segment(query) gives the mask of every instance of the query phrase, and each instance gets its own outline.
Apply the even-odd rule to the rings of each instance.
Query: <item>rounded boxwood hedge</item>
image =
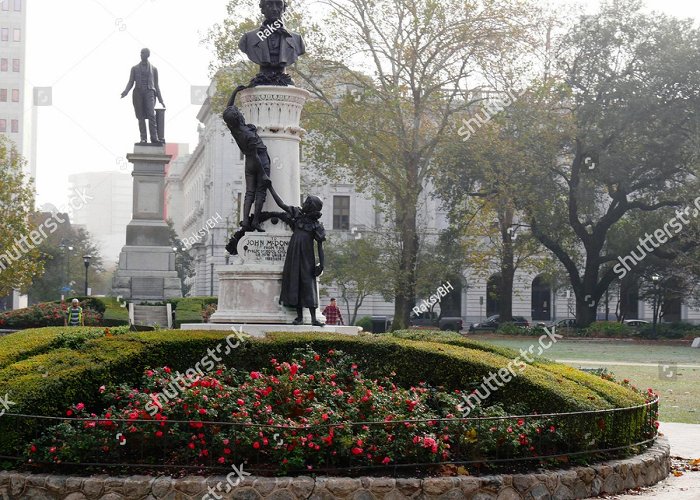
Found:
[[[67,331],[81,337],[76,329],[55,327],[18,332],[0,339],[0,395],[7,394],[12,402],[11,413],[51,416],[63,416],[66,408],[79,401],[89,407],[97,405],[98,388],[102,385],[123,383],[137,385],[145,368],[167,366],[183,373],[224,343],[228,332],[207,332],[170,330],[97,336],[87,328],[79,341],[66,342]],[[268,365],[270,358],[288,359],[296,348],[309,345],[318,351],[333,349],[342,350],[359,361],[368,376],[381,376],[395,371],[397,383],[409,386],[423,381],[450,390],[469,390],[480,386],[482,378],[504,367],[519,354],[515,351],[447,335],[425,340],[421,334],[407,333],[379,337],[308,333],[273,333],[262,339],[251,339],[224,356],[221,363],[243,370],[253,370]],[[611,382],[552,362],[534,362],[488,398],[488,404],[502,403],[507,409],[515,404],[529,412],[545,413],[603,409],[634,406],[646,402],[641,395]],[[13,455],[43,427],[43,422],[6,417],[0,419],[0,455]]]

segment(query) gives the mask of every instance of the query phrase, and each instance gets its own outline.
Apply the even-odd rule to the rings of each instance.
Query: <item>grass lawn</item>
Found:
[[[605,367],[619,379],[627,378],[639,388],[644,389],[651,387],[661,395],[660,417],[661,421],[700,424],[700,349],[687,346],[669,345],[651,345],[625,341],[561,340],[544,353],[543,357],[564,361],[571,366],[588,368]],[[470,339],[481,340],[518,350],[522,349],[527,350],[530,345],[537,344],[537,337],[497,337],[493,335],[469,335]]]
[[[128,309],[120,304],[115,297],[101,297],[100,299],[105,303],[106,309],[103,315],[104,319],[117,320],[124,321],[128,323]]]

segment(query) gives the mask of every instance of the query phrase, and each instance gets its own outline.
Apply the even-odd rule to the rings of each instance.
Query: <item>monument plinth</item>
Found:
[[[282,285],[282,274],[287,247],[293,231],[283,222],[274,217],[262,223],[263,232],[247,232],[238,243],[236,255],[231,257],[230,264],[216,268],[219,281],[219,297],[218,310],[210,318],[211,323],[236,323],[281,324],[293,322],[297,311],[282,306],[279,301]],[[270,178],[280,197],[294,204],[298,204],[301,196],[299,150],[304,131],[299,125],[302,108],[310,94],[306,90],[288,86],[259,86],[240,91],[241,110],[247,121],[254,124],[260,137],[266,145],[270,159]],[[263,212],[281,212],[271,196],[267,196],[263,208]]]
[[[169,240],[169,229],[163,218],[165,166],[171,159],[170,155],[165,154],[165,146],[150,144],[148,145],[135,145],[133,153],[127,154],[127,158],[133,165],[133,215],[126,232],[126,244],[120,253],[118,269],[113,282],[113,288],[116,293],[127,299],[134,300],[162,300],[168,298],[181,297],[181,284],[175,268],[175,255]]]

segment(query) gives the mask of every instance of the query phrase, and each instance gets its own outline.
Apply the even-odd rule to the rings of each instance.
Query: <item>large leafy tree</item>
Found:
[[[28,290],[30,303],[36,303],[57,300],[63,295],[67,298],[71,296],[84,294],[85,267],[83,259],[84,255],[91,255],[90,265],[88,269],[88,280],[93,294],[103,293],[109,290],[100,290],[96,286],[101,275],[105,271],[97,244],[93,241],[88,231],[83,228],[71,226],[67,214],[62,214],[58,217],[66,222],[58,224],[55,232],[49,233],[47,238],[37,247],[45,267],[45,273],[34,278]],[[53,214],[45,212],[38,212],[33,215],[32,219],[39,225],[46,225],[46,221],[53,218]]]
[[[666,221],[673,216],[673,208],[689,204],[691,192],[697,192],[697,130],[700,89],[699,33],[691,22],[642,13],[640,1],[617,0],[604,3],[598,13],[584,17],[561,41],[558,62],[561,77],[572,92],[562,109],[573,119],[573,129],[558,158],[541,164],[542,171],[527,182],[529,196],[528,211],[533,234],[557,257],[567,271],[576,299],[576,318],[581,327],[593,322],[601,297],[618,275],[615,265],[618,257],[629,253],[650,226],[651,217],[663,212]],[[638,222],[632,229],[633,238],[620,239],[614,236],[632,219]]]
[[[12,142],[4,136],[0,134],[0,211],[1,215],[0,220],[0,296],[5,296],[14,289],[25,291],[35,275],[43,274],[43,262],[40,258],[40,252],[31,242],[31,232],[37,228],[31,218],[34,208],[34,194],[31,181],[22,173],[25,162]]]
[[[419,253],[419,222],[422,192],[432,179],[435,155],[451,138],[448,132],[459,113],[469,105],[469,89],[472,82],[502,65],[503,60],[516,57],[518,40],[532,8],[523,1],[479,0],[415,0],[400,2],[385,0],[324,0],[318,12],[327,13],[317,25],[308,21],[298,28],[306,38],[308,53],[296,66],[292,74],[296,81],[310,90],[315,98],[306,105],[303,126],[310,131],[307,158],[330,178],[349,179],[384,204],[397,240],[396,271],[391,279],[395,300],[393,328],[406,328],[415,297],[417,257]],[[241,61],[235,44],[243,31],[257,26],[259,15],[253,20],[245,16],[249,2],[233,0],[228,4],[232,17],[213,31],[211,39],[222,65],[231,65]]]
[[[515,274],[518,268],[536,270],[539,266],[537,255],[542,248],[532,236],[524,219],[523,204],[525,197],[523,182],[527,172],[532,170],[534,159],[544,154],[556,154],[558,147],[556,135],[546,138],[541,129],[532,126],[533,122],[546,121],[545,113],[534,94],[522,97],[485,123],[466,140],[455,141],[440,158],[441,172],[436,178],[437,193],[443,200],[452,223],[459,230],[467,258],[466,262],[472,276],[486,279],[497,267],[499,314],[504,322],[512,318],[512,299]],[[477,106],[469,116],[479,112],[481,108]]]

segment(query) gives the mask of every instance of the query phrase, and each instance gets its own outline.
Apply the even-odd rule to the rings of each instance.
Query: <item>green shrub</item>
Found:
[[[529,334],[528,329],[520,326],[518,326],[511,322],[507,322],[499,325],[498,329],[497,329],[496,333],[500,334],[511,335],[525,335]]]
[[[75,297],[71,297],[65,301],[68,305],[73,298],[77,298],[80,302],[81,307],[90,309],[99,313],[102,314],[106,311],[106,305],[103,298],[99,297],[83,296],[79,296]],[[59,304],[62,302],[60,301],[54,301],[54,303]]]
[[[372,330],[372,320],[370,316],[365,316],[355,320],[354,326],[358,326],[362,328],[364,332],[371,332]]]
[[[656,327],[656,333],[654,333],[653,325],[646,325],[638,330],[638,335],[642,338],[652,339],[657,338],[673,339],[692,338],[700,336],[700,326],[684,322],[675,322],[673,323],[659,323]]]
[[[585,330],[587,336],[598,337],[628,337],[633,335],[634,330],[624,323],[604,321],[595,322],[588,326]]]
[[[70,339],[76,339],[75,341],[82,344],[79,339],[90,339],[104,336],[106,330],[104,326],[92,327],[52,327],[36,329],[27,329],[0,338],[0,369],[10,364],[36,355],[45,353],[54,348],[65,347],[70,343]],[[108,328],[109,333],[113,335],[120,335],[129,332],[128,326],[120,326],[113,328]]]
[[[218,304],[218,297],[212,296],[202,296],[200,297],[186,297],[169,299],[168,302],[171,303],[174,310],[183,311],[187,310],[192,311],[199,312],[208,305],[213,304]]]
[[[137,384],[146,368],[167,366],[182,373],[196,365],[209,352],[219,352],[224,363],[240,370],[260,369],[270,358],[288,359],[296,349],[310,346],[320,352],[338,349],[357,359],[367,376],[380,377],[394,372],[397,383],[407,387],[422,382],[452,390],[472,390],[481,384],[483,378],[507,365],[513,358],[514,351],[489,352],[476,343],[444,334],[445,342],[429,342],[391,336],[347,336],[331,334],[276,333],[244,343],[224,356],[227,332],[167,331],[132,333],[111,337],[87,335],[78,341],[65,340],[65,329],[56,329],[53,335],[39,331],[42,341],[37,344],[30,341],[31,332],[24,332],[18,344],[26,344],[24,351],[20,350],[0,368],[0,394],[7,393],[17,405],[12,407],[14,413],[60,416],[68,407],[77,402],[92,405],[98,404],[97,387],[110,384]],[[632,402],[639,404],[645,400],[631,391],[606,390],[606,384],[587,374],[553,370],[547,363],[531,365],[489,397],[488,404],[539,412],[554,412],[612,408]],[[12,417],[7,415],[0,420],[0,455],[16,452],[38,430],[25,421],[21,425]]]
[[[640,400],[637,394],[633,393],[617,384],[595,376],[591,376],[577,369],[545,359],[540,358],[530,365],[552,374],[555,378],[562,377],[579,384],[583,385],[592,390],[616,407],[625,407],[639,404]],[[423,333],[412,331],[399,331],[392,332],[392,336],[414,340],[424,340],[445,343],[494,353],[509,359],[519,358],[520,353],[515,350],[465,338],[458,334],[452,333],[443,333],[439,335]]]

